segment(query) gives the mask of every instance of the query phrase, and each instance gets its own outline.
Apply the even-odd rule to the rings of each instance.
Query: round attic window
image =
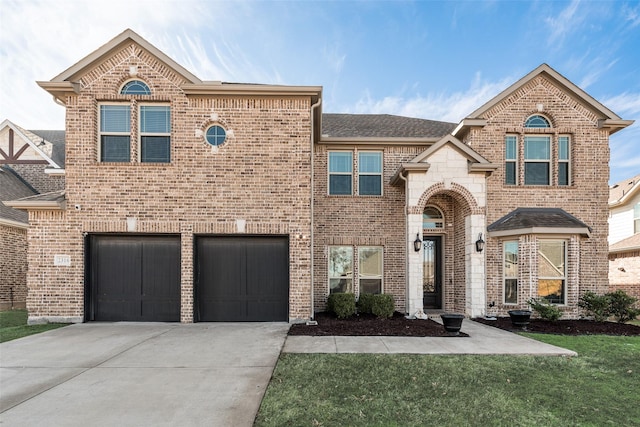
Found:
[[[225,142],[226,138],[226,133],[225,129],[218,125],[213,125],[207,129],[205,134],[205,138],[208,143],[213,146],[217,146],[221,145]]]

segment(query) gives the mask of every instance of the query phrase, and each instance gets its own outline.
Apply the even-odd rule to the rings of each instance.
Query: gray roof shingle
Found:
[[[453,123],[383,114],[342,114],[324,113],[322,117],[322,135],[329,137],[340,137],[349,138],[353,137],[402,138],[439,138],[452,132],[457,125]]]
[[[25,211],[14,209],[5,205],[2,201],[9,201],[35,195],[38,192],[27,183],[12,169],[7,166],[0,166],[0,218],[23,223],[28,225],[28,213]]]
[[[65,163],[65,131],[61,130],[29,130],[34,134],[42,138],[47,141],[51,142],[53,146],[52,152],[51,159],[63,168]]]
[[[536,228],[542,227],[547,228],[571,228],[582,229],[586,228],[591,230],[591,228],[579,220],[562,209],[558,208],[518,208],[499,219],[487,227],[487,231],[492,232]]]

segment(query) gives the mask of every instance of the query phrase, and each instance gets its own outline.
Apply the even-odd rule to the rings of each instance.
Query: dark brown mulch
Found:
[[[532,319],[526,329],[527,332],[565,335],[599,335],[632,336],[640,336],[640,326],[628,324],[622,324],[614,322],[598,322],[591,320],[582,319],[578,320],[560,320],[553,322],[541,319]],[[495,320],[487,320],[483,318],[474,318],[473,320],[484,324],[494,326],[504,330],[516,332],[520,332],[523,330],[513,326],[509,317],[500,317]]]
[[[396,312],[392,318],[386,319],[367,314],[363,314],[344,319],[338,319],[332,314],[323,312],[315,314],[315,319],[318,324],[314,326],[302,324],[293,324],[289,331],[289,335],[326,336],[402,336],[425,337],[447,337],[452,336],[445,331],[442,325],[431,320],[407,319],[403,314]],[[458,336],[463,337],[469,336],[461,332]]]

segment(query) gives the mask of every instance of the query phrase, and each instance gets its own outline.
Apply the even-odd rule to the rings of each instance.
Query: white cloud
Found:
[[[565,9],[556,16],[546,18],[545,21],[549,28],[550,34],[549,32],[548,43],[550,45],[560,45],[568,34],[580,27],[581,20],[577,14],[579,3],[580,5],[580,0],[573,0]]]
[[[613,111],[625,118],[625,116],[636,117],[640,118],[640,93],[633,93],[625,92],[621,94],[614,96],[604,100],[603,103],[605,105]]]

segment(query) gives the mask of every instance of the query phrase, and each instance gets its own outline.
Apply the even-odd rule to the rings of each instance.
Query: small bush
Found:
[[[358,312],[360,313],[371,314],[373,305],[376,295],[372,294],[362,293],[364,294],[360,294],[357,304]]]
[[[335,293],[330,295],[329,295],[327,303],[328,310],[336,314],[337,318],[344,318],[349,317],[355,314],[356,310],[356,306],[355,295],[352,293]]]
[[[543,299],[529,299],[528,303],[534,311],[538,313],[541,318],[546,320],[553,321],[557,321],[562,315],[560,308],[554,305]]]
[[[378,317],[388,318],[392,317],[395,310],[394,301],[393,296],[389,294],[378,294],[373,296],[372,313]]]
[[[617,290],[617,291],[606,294],[609,303],[608,314],[616,318],[617,322],[622,323],[635,319],[640,314],[640,310],[633,307],[637,299],[630,296],[621,290]]]
[[[609,316],[609,297],[606,295],[598,295],[590,291],[586,291],[579,299],[578,306],[586,311],[587,315],[592,315],[596,321],[605,321]]]

